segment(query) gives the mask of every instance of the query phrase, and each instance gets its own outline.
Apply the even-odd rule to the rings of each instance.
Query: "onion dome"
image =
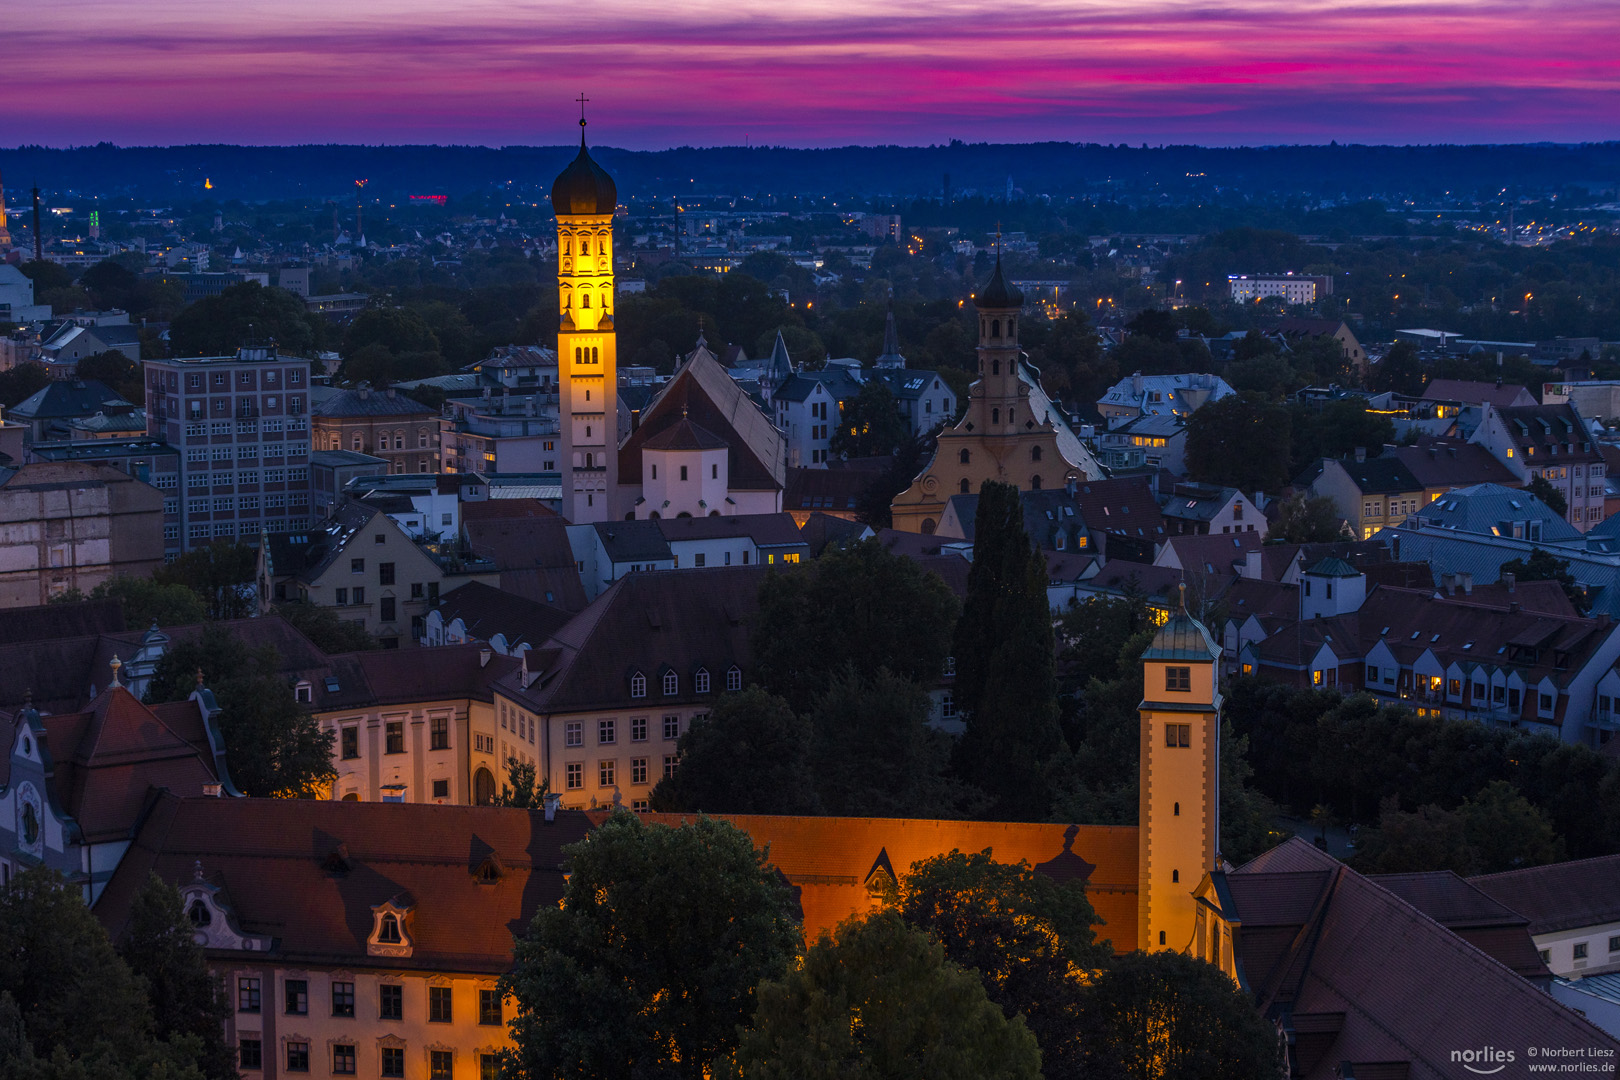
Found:
[[[610,175],[592,159],[587,150],[582,125],[580,149],[577,156],[554,181],[551,196],[554,213],[558,215],[613,215],[617,206],[616,184]]]
[[[976,307],[980,309],[1017,309],[1022,308],[1024,301],[1021,291],[1011,285],[1005,280],[1000,258],[998,253],[993,276],[983,290],[979,292],[975,300]]]

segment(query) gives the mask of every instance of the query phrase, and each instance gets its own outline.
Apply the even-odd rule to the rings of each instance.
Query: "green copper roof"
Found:
[[[1221,650],[1204,626],[1183,609],[1174,614],[1158,631],[1142,658],[1151,661],[1180,660],[1210,662],[1219,658]]]
[[[1341,577],[1355,577],[1360,576],[1361,572],[1343,560],[1336,557],[1327,557],[1303,572],[1316,576]]]

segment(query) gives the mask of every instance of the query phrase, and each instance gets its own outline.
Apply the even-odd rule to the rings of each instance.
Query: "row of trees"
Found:
[[[569,874],[562,905],[537,912],[503,986],[519,1003],[504,1075],[588,1080],[629,1076],[787,1078],[1106,1078],[1147,1075],[1214,1079],[1262,1076],[1276,1067],[1276,1039],[1240,991],[1214,968],[1175,953],[1115,957],[1095,936],[1096,917],[1081,885],[1058,883],[1022,865],[997,864],[988,853],[945,855],[917,863],[879,900],[874,910],[804,948],[792,892],[745,833],[709,817],[677,829],[649,825],[621,812],[567,852]]]
[[[1361,828],[1359,867],[1378,871],[1451,869],[1465,875],[1620,852],[1620,765],[1586,747],[1547,736],[1424,715],[1359,694],[1346,697],[1333,690],[1297,690],[1242,677],[1226,688],[1228,726],[1250,741],[1259,789],[1296,815]]]

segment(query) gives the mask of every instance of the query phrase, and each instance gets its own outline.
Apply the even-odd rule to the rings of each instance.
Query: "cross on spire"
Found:
[[[587,122],[585,116],[585,105],[589,100],[583,92],[576,100],[581,106],[581,118],[579,122],[581,127],[585,127]]]

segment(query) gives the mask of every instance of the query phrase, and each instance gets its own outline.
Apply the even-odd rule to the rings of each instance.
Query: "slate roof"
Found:
[[[498,634],[503,635],[509,647],[525,641],[537,647],[568,622],[571,614],[559,607],[543,604],[478,581],[470,581],[443,595],[438,610],[446,626],[459,617],[471,638],[486,642]]]
[[[1175,484],[1169,493],[1161,496],[1161,505],[1164,516],[1193,521],[1207,522],[1214,518],[1234,496],[1240,494],[1237,489],[1199,484]]]
[[[1533,460],[1537,455],[1528,454],[1526,463],[1538,466],[1546,464],[1571,464],[1602,460],[1590,442],[1591,438],[1574,407],[1566,403],[1557,405],[1542,405],[1501,408],[1496,410],[1510,439],[1522,452],[1533,446],[1547,460]]]
[[[1596,857],[1473,877],[1468,882],[1491,897],[1529,920],[1531,934],[1543,934],[1620,921],[1620,854]]]
[[[670,561],[673,555],[664,536],[659,522],[650,520],[596,522],[593,526],[608,557],[613,563]]]
[[[1582,534],[1530,491],[1493,484],[1481,484],[1449,492],[1424,505],[1419,515],[1426,525],[1472,533],[1490,534],[1505,522],[1538,521],[1542,523],[1541,541],[1547,543],[1570,542],[1583,543]]]
[[[388,391],[360,388],[339,390],[315,404],[311,411],[314,416],[328,418],[351,418],[393,416],[437,416],[437,411],[406,396]]]
[[[89,416],[102,411],[108,403],[134,408],[133,404],[127,401],[105,384],[97,380],[77,380],[54,380],[48,385],[6,412],[11,418],[31,421]]]
[[[1295,1074],[1310,1080],[1328,1080],[1346,1062],[1358,1077],[1372,1074],[1363,1063],[1383,1063],[1386,1075],[1403,1064],[1412,1080],[1459,1076],[1451,1051],[1470,1048],[1546,1046],[1601,1047],[1620,1053],[1620,1044],[1514,971],[1376,881],[1356,873],[1297,837],[1224,877],[1241,924],[1234,945],[1246,985],[1264,1014],[1287,1022],[1297,1034],[1293,1051]]]
[[[847,370],[841,367],[829,367],[815,372],[800,372],[790,377],[772,391],[772,401],[790,401],[801,402],[807,400],[817,386],[823,387],[827,393],[840,402],[854,398],[860,393],[861,383]]]
[[[1188,570],[1216,574],[1236,573],[1236,568],[1245,564],[1248,552],[1261,549],[1263,545],[1261,534],[1257,531],[1231,534],[1218,533],[1172,536],[1166,538],[1164,542],[1166,548],[1173,552],[1179,565]],[[1161,560],[1170,565],[1162,553]]]
[[[729,447],[729,485],[736,490],[771,490],[783,487],[786,467],[781,432],[706,349],[697,349],[645,408],[640,424],[619,449],[619,474],[626,483],[637,483],[643,475],[641,450],[648,441],[685,417],[720,437]]]
[[[1451,871],[1369,875],[1370,879],[1529,980],[1538,980],[1544,989],[1550,984],[1551,972],[1541,960],[1530,933],[1528,919],[1495,900]]]
[[[1116,479],[1079,481],[1074,488],[1079,511],[1091,529],[1122,534],[1161,544],[1166,538],[1161,509],[1146,477],[1126,477]]]
[[[537,909],[558,904],[564,892],[563,847],[582,839],[591,825],[582,812],[559,811],[551,824],[538,812],[503,808],[314,800],[182,799],[167,795],[160,799],[97,904],[96,914],[115,936],[122,933],[135,897],[151,872],[176,885],[191,881],[199,862],[206,880],[221,887],[244,932],[274,938],[270,955],[283,964],[380,967],[407,970],[501,974],[510,969],[513,936],[525,933]],[[414,900],[412,956],[395,958],[366,956],[374,906],[403,894]],[[473,875],[491,853],[498,859],[502,877],[493,885],[480,885]],[[342,847],[345,870],[335,873],[328,862]]]
[[[1377,457],[1358,462],[1354,460],[1338,460],[1340,465],[1363,494],[1390,494],[1421,491],[1424,486],[1399,458]]]
[[[790,513],[778,513],[714,517],[663,518],[654,523],[667,542],[694,541],[742,536],[747,536],[757,545],[763,547],[802,547],[805,542]]]
[[[1518,484],[1515,475],[1482,445],[1452,440],[1434,440],[1411,446],[1398,446],[1385,454],[1393,453],[1425,488],[1456,488],[1482,484]]]

